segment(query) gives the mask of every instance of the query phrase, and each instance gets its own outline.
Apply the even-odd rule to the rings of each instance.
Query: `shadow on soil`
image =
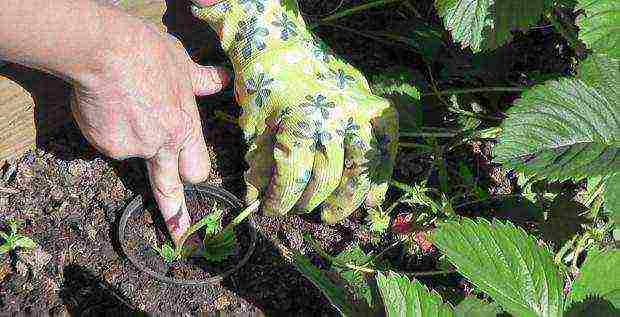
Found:
[[[107,315],[122,316],[142,316],[147,315],[132,307],[127,299],[117,290],[107,283],[100,279],[83,267],[76,265],[68,265],[63,269],[64,279],[64,285],[60,292],[60,297],[71,316],[99,316],[103,314]]]

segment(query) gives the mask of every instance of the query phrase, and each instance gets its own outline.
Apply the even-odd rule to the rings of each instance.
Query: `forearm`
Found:
[[[87,81],[92,79],[105,64],[112,50],[123,46],[124,41],[129,45],[131,34],[136,34],[138,28],[143,28],[142,22],[113,8],[88,0],[2,0],[0,4],[0,58],[52,73],[72,81]]]

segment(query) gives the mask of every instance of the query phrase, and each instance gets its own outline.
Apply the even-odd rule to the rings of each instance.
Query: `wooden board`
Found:
[[[47,136],[70,123],[72,119],[70,113],[68,103],[70,91],[70,87],[61,80],[47,74],[29,69],[19,65],[9,64],[5,66],[0,65],[0,168],[4,160],[19,156],[27,150],[45,142]],[[139,16],[150,22],[156,24],[160,30],[167,30],[162,20],[166,10],[166,4],[164,0],[120,0],[120,6],[132,15]]]

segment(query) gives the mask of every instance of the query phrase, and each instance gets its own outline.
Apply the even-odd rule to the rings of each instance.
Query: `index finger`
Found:
[[[185,200],[184,189],[179,173],[179,155],[178,151],[172,151],[165,149],[161,149],[154,157],[147,160],[147,166],[149,175],[149,179],[154,197],[158,205],[170,234],[176,244],[180,242],[181,238],[190,226],[191,219],[190,219]]]

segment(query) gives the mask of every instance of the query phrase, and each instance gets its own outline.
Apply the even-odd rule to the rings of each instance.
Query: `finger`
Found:
[[[209,176],[211,168],[209,153],[206,145],[199,113],[194,97],[188,93],[183,97],[184,101],[180,110],[180,119],[182,119],[185,135],[180,146],[179,161],[179,171],[181,178],[185,181],[193,183],[198,183],[204,181]]]
[[[192,84],[194,94],[198,96],[203,96],[213,94],[218,92],[227,86],[231,77],[228,72],[224,68],[211,66],[201,66],[192,62],[191,74]]]
[[[321,217],[324,222],[333,224],[338,222],[349,216],[353,211],[360,207],[363,202],[370,187],[370,180],[368,172],[368,167],[371,138],[372,138],[372,131],[370,123],[366,121],[356,125],[346,136],[344,142],[345,157],[344,162],[344,167],[341,180],[335,191],[329,196],[321,207]]]
[[[308,125],[303,122],[304,112],[291,115],[291,118],[281,125],[274,138],[275,142],[273,148],[274,170],[268,187],[265,194],[263,209],[266,215],[284,215],[291,210],[302,194],[312,174],[312,169],[316,147],[315,138],[314,139],[316,128],[312,125]]]
[[[369,161],[370,171],[371,187],[366,197],[365,202],[366,207],[371,208],[379,205],[383,203],[389,185],[389,181],[392,175],[393,170],[398,148],[398,115],[395,109],[391,107],[388,101],[382,98],[376,97],[381,100],[374,104],[376,116],[371,121],[375,143],[373,146],[373,153],[370,163]]]
[[[301,197],[295,207],[298,211],[305,212],[309,212],[313,210],[329,196],[339,185],[343,170],[344,158],[343,140],[341,136],[336,135],[332,135],[330,140],[323,145],[319,146],[315,154],[312,175]]]
[[[190,224],[190,218],[186,206],[183,186],[179,176],[178,153],[174,151],[166,149],[162,149],[152,158],[147,160],[147,166],[149,174],[149,178],[154,197],[158,205],[170,234],[174,241],[178,243]]]

